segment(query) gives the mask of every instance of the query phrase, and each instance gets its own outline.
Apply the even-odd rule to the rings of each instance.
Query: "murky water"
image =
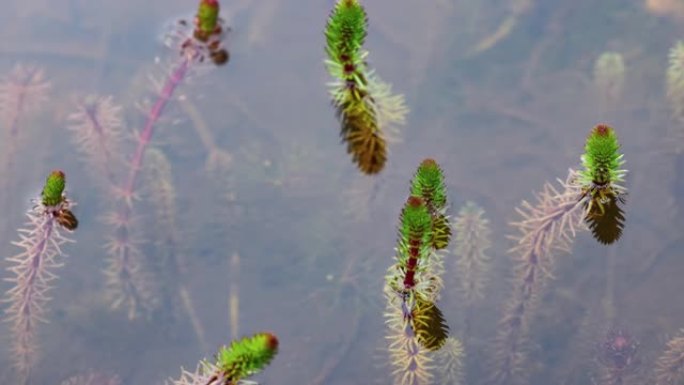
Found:
[[[452,217],[469,200],[483,208],[492,230],[486,298],[472,305],[467,336],[452,245],[447,253],[441,307],[453,334],[465,342],[465,384],[485,384],[494,368],[492,345],[511,286],[510,221],[519,219],[514,208],[549,181],[566,177],[568,168],[577,168],[588,131],[600,121],[613,125],[620,139],[628,171],[625,233],[614,246],[599,245],[587,231],[578,234],[571,255],[560,253],[531,317],[524,369],[529,384],[583,384],[602,381],[607,369],[594,354],[610,326],[620,326],[638,343],[639,371],[625,375],[625,384],[652,381],[654,363],[684,323],[684,303],[678,300],[682,287],[682,156],[671,151],[681,128],[671,116],[664,89],[668,50],[683,33],[682,20],[651,14],[644,1],[564,1],[442,0],[423,4],[409,1],[364,1],[370,24],[366,46],[372,67],[404,97],[410,110],[399,143],[391,143],[388,164],[378,176],[361,176],[339,142],[339,127],[327,93],[323,28],[334,2],[236,1],[222,4],[222,14],[231,29],[225,41],[231,59],[226,66],[194,70],[180,84],[158,122],[151,144],[168,159],[168,173],[146,181],[132,212],[131,236],[139,239],[140,261],[152,306],[130,319],[125,305],[112,311],[105,275],[109,258],[103,245],[118,234],[102,218],[121,209],[106,178],[77,146],[69,118],[86,95],[112,96],[125,137],[119,155],[130,158],[136,145],[130,134],[141,130],[156,92],[152,79],[163,78],[179,55],[161,44],[164,26],[195,13],[195,1],[91,2],[76,0],[8,0],[0,14],[0,75],[10,75],[17,64],[39,68],[50,85],[46,98],[20,114],[15,137],[8,122],[0,122],[0,160],[13,153],[13,166],[2,171],[0,249],[4,257],[18,253],[16,231],[50,170],[63,169],[79,226],[65,246],[45,317],[50,322],[37,325],[39,345],[30,384],[59,384],[71,376],[91,370],[119,377],[123,384],[161,384],[231,341],[230,294],[239,292],[238,337],[268,329],[280,337],[280,353],[267,369],[253,379],[264,384],[351,384],[392,382],[385,339],[383,281],[395,251],[397,221],[416,167],[426,156],[436,159],[445,171]],[[624,86],[617,105],[602,110],[592,76],[594,62],[604,50],[622,53],[626,67]],[[9,323],[0,327],[0,384],[15,384]],[[0,289],[4,294],[13,284],[3,281]],[[126,172],[116,171],[113,180],[123,180]],[[13,265],[3,258],[3,269]]]

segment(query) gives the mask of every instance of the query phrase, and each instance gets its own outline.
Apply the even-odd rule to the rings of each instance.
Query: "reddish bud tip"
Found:
[[[428,166],[437,166],[437,162],[433,159],[431,158],[427,158],[422,161],[421,166],[425,167]]]
[[[267,332],[268,333],[264,333],[266,337],[266,341],[267,347],[270,350],[275,350],[279,347],[279,342],[277,338],[273,333]]]
[[[219,7],[219,3],[218,0],[202,0],[201,3],[203,5],[214,8],[218,8]]]
[[[611,129],[608,125],[602,124],[598,124],[594,129],[594,133],[595,131],[596,135],[603,136],[608,136],[611,130]]]
[[[419,207],[423,205],[423,199],[417,196],[410,196],[407,201],[407,205],[411,207]]]
[[[53,177],[57,177],[63,179],[65,178],[65,174],[63,171],[59,170],[53,170],[50,175]]]

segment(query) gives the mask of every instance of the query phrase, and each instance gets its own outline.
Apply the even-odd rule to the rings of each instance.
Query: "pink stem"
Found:
[[[193,57],[185,56],[182,61],[175,70],[173,70],[163,87],[159,96],[149,113],[143,130],[140,134],[137,148],[131,162],[131,167],[124,192],[125,196],[132,196],[137,179],[144,157],[144,153],[149,143],[154,132],[154,127],[167,103],[176,88],[184,78],[192,60]]]

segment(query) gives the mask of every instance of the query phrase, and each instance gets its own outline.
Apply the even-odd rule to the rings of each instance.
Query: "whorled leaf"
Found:
[[[441,348],[446,341],[449,335],[449,328],[445,318],[441,310],[437,307],[436,303],[429,301],[418,296],[413,311],[413,322],[414,332],[419,342],[423,348],[431,351],[435,351]]]

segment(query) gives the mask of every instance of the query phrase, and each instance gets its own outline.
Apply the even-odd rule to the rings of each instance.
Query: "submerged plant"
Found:
[[[51,87],[50,82],[45,79],[45,73],[41,68],[34,66],[17,64],[11,72],[0,81],[0,122],[6,131],[6,135],[0,134],[0,138],[4,136],[3,142],[4,148],[3,163],[4,171],[10,169],[14,161],[19,134],[21,130],[21,121],[27,113],[38,108],[47,98],[47,94]]]
[[[102,373],[91,371],[89,372],[75,375],[61,382],[61,385],[121,385],[122,383],[118,376],[109,375]]]
[[[454,251],[456,258],[456,271],[460,284],[460,290],[463,301],[463,308],[465,324],[465,329],[463,335],[464,343],[469,334],[473,305],[478,301],[484,299],[484,290],[487,284],[487,275],[490,269],[491,259],[485,252],[491,246],[489,222],[484,216],[484,210],[472,202],[468,202],[460,210],[453,223],[456,235]]]
[[[483,38],[469,51],[468,56],[478,55],[487,51],[497,45],[509,36],[514,30],[520,21],[521,17],[528,13],[533,8],[533,0],[514,0],[509,3],[510,5],[509,15],[502,21],[500,25],[489,34]]]
[[[139,196],[139,188],[138,184],[146,153],[155,132],[156,125],[177,88],[184,80],[191,69],[204,61],[209,56],[216,64],[222,64],[221,60],[217,63],[216,55],[223,55],[221,46],[224,35],[220,19],[217,15],[219,7],[218,0],[201,0],[199,6],[192,35],[184,29],[189,23],[181,21],[178,26],[167,39],[167,44],[174,44],[173,48],[177,50],[180,58],[175,61],[169,73],[159,83],[155,103],[148,109],[142,130],[134,134],[137,140],[136,147],[128,164],[127,174],[123,182],[114,188],[118,199],[118,209],[107,216],[107,221],[114,227],[115,237],[106,245],[110,254],[109,265],[106,271],[113,308],[124,305],[128,310],[129,319],[136,317],[141,309],[149,310],[156,305],[144,275],[141,271],[141,255],[140,242],[135,236],[132,226],[134,222],[134,202]]]
[[[327,42],[326,51],[328,58],[325,63],[329,73],[335,79],[330,85],[330,92],[341,126],[340,134],[343,141],[347,143],[347,151],[362,172],[369,174],[376,174],[382,170],[387,159],[386,139],[383,129],[393,123],[403,123],[406,110],[402,96],[391,96],[389,85],[381,81],[368,67],[366,60],[368,53],[363,47],[367,31],[367,16],[365,10],[357,0],[338,0],[328,20],[325,32]]]
[[[436,353],[435,360],[439,381],[434,383],[445,385],[460,385],[464,383],[465,351],[463,345],[459,339],[454,337],[448,337],[442,349],[441,349]]]
[[[14,165],[22,136],[26,130],[24,124],[29,114],[38,110],[47,99],[52,84],[46,80],[44,69],[33,65],[16,64],[10,72],[0,80],[0,176],[5,180],[13,179],[15,171]],[[14,212],[10,201],[11,191],[6,188],[0,199],[0,208],[5,216],[11,216]],[[4,220],[0,225],[0,240],[9,230]]]
[[[6,320],[10,322],[13,339],[11,346],[15,367],[18,371],[19,383],[27,382],[38,355],[37,323],[46,321],[47,304],[50,298],[48,294],[57,278],[53,271],[63,264],[58,258],[64,255],[60,247],[70,240],[61,234],[62,229],[69,233],[76,228],[78,223],[70,208],[75,204],[64,195],[65,183],[65,174],[57,169],[48,176],[40,197],[34,201],[34,206],[26,213],[28,220],[26,227],[18,229],[20,240],[12,243],[23,250],[6,260],[13,265],[8,269],[13,275],[9,280],[14,286],[7,292],[5,300],[10,304],[6,311]]]
[[[625,72],[625,66],[623,57],[619,52],[603,52],[596,61],[594,67],[594,72],[593,74],[595,87],[599,97],[600,107],[604,114],[608,111],[616,107],[623,93]]]
[[[634,373],[640,365],[640,361],[637,355],[639,344],[628,332],[622,329],[612,329],[607,332],[605,339],[597,347],[597,359],[604,369],[604,373],[602,375],[601,384],[623,384],[626,378]]]
[[[675,119],[681,122],[684,118],[684,41],[681,40],[676,42],[669,52],[669,66],[666,75],[666,89],[668,99]]]
[[[419,167],[411,183],[411,193],[401,213],[395,259],[395,263],[390,267],[386,276],[384,291],[387,301],[385,315],[388,332],[387,337],[390,362],[393,367],[394,385],[414,385],[431,383],[433,378],[431,359],[429,353],[440,349],[447,341],[449,329],[445,319],[437,304],[442,286],[441,274],[443,270],[442,257],[437,250],[448,246],[450,227],[445,213],[447,205],[444,177],[440,168],[434,160],[426,159]]]
[[[493,384],[513,384],[522,383],[529,374],[524,369],[528,353],[528,334],[531,320],[544,284],[552,273],[556,254],[560,252],[570,253],[577,230],[584,229],[583,216],[584,212],[581,199],[582,190],[576,182],[577,173],[571,169],[565,181],[560,181],[560,190],[547,182],[536,196],[536,203],[525,201],[516,209],[520,219],[510,224],[518,233],[510,237],[517,243],[509,250],[512,256],[514,265],[513,287],[504,308],[504,313],[499,322],[494,345],[494,365],[491,375]]]
[[[597,125],[591,132],[586,142],[584,154],[581,158],[584,170],[580,171],[578,182],[582,187],[585,200],[586,214],[585,218],[595,238],[603,244],[610,244],[619,239],[622,233],[625,219],[622,207],[627,190],[622,185],[627,171],[621,168],[624,163],[623,154],[619,153],[620,147],[617,136],[612,128],[606,125]]]
[[[679,384],[684,382],[684,330],[680,330],[677,336],[674,337],[667,342],[667,347],[664,353],[660,356],[656,362],[655,369],[656,385],[666,385]]]

